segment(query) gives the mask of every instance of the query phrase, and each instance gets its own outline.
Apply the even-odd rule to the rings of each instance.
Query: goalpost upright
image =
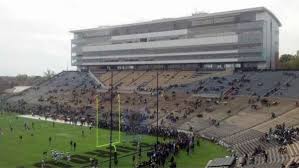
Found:
[[[99,135],[100,127],[99,129],[100,108],[100,104],[101,100],[100,100],[99,96],[96,96],[96,147],[105,147],[110,145],[110,143],[109,142],[105,143],[99,143],[99,139],[101,135],[100,133]],[[112,144],[116,150],[116,148],[115,145],[120,143],[121,141],[121,110],[121,99],[120,94],[117,95],[118,103],[118,139],[117,141],[112,143]]]

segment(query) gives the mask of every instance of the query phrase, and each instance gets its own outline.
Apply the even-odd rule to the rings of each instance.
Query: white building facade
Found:
[[[277,65],[279,46],[279,27],[282,25],[279,21],[270,11],[263,7],[254,8],[232,11],[213,13],[206,13],[196,14],[186,17],[155,20],[151,21],[138,23],[78,30],[70,31],[73,33],[71,57],[73,66],[77,66],[79,70],[90,70],[94,71],[106,69],[210,69],[239,68],[275,69]]]

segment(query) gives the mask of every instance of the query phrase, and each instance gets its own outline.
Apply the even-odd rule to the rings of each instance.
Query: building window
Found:
[[[147,38],[142,38],[141,37],[140,42],[147,42]]]

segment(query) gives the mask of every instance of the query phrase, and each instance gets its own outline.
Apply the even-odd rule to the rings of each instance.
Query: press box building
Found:
[[[78,70],[87,70],[96,71],[106,69],[194,69],[252,68],[265,69],[275,69],[277,65],[279,46],[279,27],[282,25],[272,12],[263,7],[213,13],[198,13],[191,16],[176,18],[169,18],[137,23],[77,30],[71,31],[74,35],[72,42],[71,57],[73,66],[77,66]]]

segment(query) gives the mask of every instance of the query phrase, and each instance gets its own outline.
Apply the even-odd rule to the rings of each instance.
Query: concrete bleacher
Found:
[[[246,154],[251,154],[254,150],[256,148],[259,146],[260,146],[265,150],[278,146],[277,145],[276,143],[270,143],[263,141],[262,142],[258,136],[257,138],[255,138],[248,140],[245,141],[237,144],[234,144],[232,147],[237,154],[237,155],[242,156]]]
[[[271,120],[272,114],[273,112],[277,116],[279,116],[295,108],[295,102],[291,100],[287,99],[287,100],[282,99],[278,100],[273,98],[271,99],[266,99],[268,100],[270,104],[273,102],[279,102],[279,103],[275,105],[263,105],[260,103],[254,103],[258,105],[258,109],[253,109],[250,105],[246,108],[245,108],[238,113],[233,116],[226,119],[225,122],[229,124],[236,125],[245,129],[253,127],[258,125],[269,120]]]
[[[249,164],[243,167],[246,168],[281,168],[282,164],[285,165],[286,165],[290,162],[291,158],[289,154],[288,153],[280,154],[279,155],[278,149],[279,151],[279,147],[271,147],[266,150],[267,155],[268,153],[268,158],[267,162],[265,162],[264,157],[259,155],[255,157],[255,161],[254,164]]]
[[[288,82],[281,86],[280,90],[274,93],[273,96],[281,97],[298,98],[299,98],[298,92],[299,80],[299,76],[297,76],[295,77]],[[298,73],[297,75],[299,75]]]
[[[126,71],[118,73],[118,75],[113,78],[113,81],[114,85],[118,86],[118,85],[122,83],[123,79],[129,78],[131,74],[131,71]]]
[[[128,72],[126,71],[114,71],[113,74],[113,81],[112,81],[114,85],[119,81],[119,78],[120,80],[123,76],[127,75]],[[104,76],[105,77],[103,81],[102,79],[102,81],[106,86],[110,86],[111,84],[111,79],[112,75],[111,72],[107,72]],[[99,79],[101,80],[101,78]]]
[[[292,162],[294,162],[299,163],[299,156],[294,156],[296,157],[291,157],[286,165],[286,168],[289,168]]]
[[[216,94],[220,95],[225,93],[230,87],[234,86],[234,84],[240,80],[242,76],[242,74],[236,74],[232,75],[229,75],[221,77],[215,76],[216,77],[212,77],[206,80],[205,81],[203,84],[203,89],[202,89],[197,93],[202,94]]]
[[[242,87],[239,88],[239,93],[237,94],[244,95],[255,95],[264,96],[270,90],[276,87],[281,87],[279,86],[283,84],[283,82],[289,80],[291,77],[287,75],[282,71],[266,71],[262,72],[247,72],[247,77],[245,78],[249,81],[243,82],[242,83]]]
[[[281,168],[281,163],[266,163],[257,165],[255,164],[251,165],[247,165],[242,168]]]
[[[45,99],[49,98],[51,95],[56,97],[56,101],[59,101],[65,99],[64,101],[69,101],[71,98],[72,91],[75,89],[93,89],[97,87],[98,86],[96,82],[87,72],[68,71],[64,71],[60,73],[59,73],[49,80],[41,83],[23,92],[18,95],[12,97],[7,101],[14,102],[15,102],[19,100],[23,100],[27,102],[28,103],[38,104],[42,103],[38,101],[42,96]]]
[[[238,113],[239,112],[243,109],[249,106],[247,104],[248,98],[246,97],[235,97],[237,98],[220,101],[219,102],[218,104],[214,104],[209,107],[212,111],[210,112],[207,111],[203,112],[203,118],[208,119],[214,119],[218,121],[220,121]]]
[[[211,121],[196,117],[191,118],[188,122],[186,122],[179,126],[180,129],[185,130],[189,130],[191,126],[195,132],[197,132],[207,128],[211,126]]]
[[[254,164],[249,166],[258,167],[277,166],[277,165],[281,166],[281,164],[287,164],[290,159],[290,152],[287,154],[280,154],[278,151],[278,144],[275,142],[268,142],[260,140],[269,129],[274,127],[278,124],[286,123],[286,126],[294,126],[298,125],[299,120],[298,116],[299,112],[295,105],[296,99],[276,98],[272,97],[267,99],[270,105],[263,105],[259,103],[253,103],[259,105],[259,108],[253,110],[246,100],[240,103],[234,102],[237,104],[243,104],[245,107],[238,112],[231,115],[220,122],[219,126],[208,126],[204,129],[199,131],[199,134],[206,138],[218,140],[220,144],[221,144],[234,150],[238,156],[243,156],[243,155],[252,153],[254,149],[260,146],[268,153],[269,160],[268,164],[264,162],[262,157],[259,156],[255,157],[256,160]],[[288,151],[292,150],[292,155],[295,156],[298,154],[299,148],[298,143],[288,147]],[[276,118],[272,119],[271,113],[273,112],[276,114]],[[221,105],[219,109],[224,109]],[[225,109],[221,112],[225,113]],[[211,114],[214,114],[212,110]]]
[[[159,70],[159,85],[162,87],[166,87],[174,85],[188,84],[182,88],[182,91],[188,91],[197,90],[196,94],[215,94],[219,95],[227,93],[241,95],[271,96],[282,97],[299,98],[299,93],[295,91],[299,89],[299,72],[295,71],[288,72],[286,71],[262,71],[242,72],[220,71],[218,72],[202,71],[167,70]],[[156,70],[150,71],[141,71],[127,70],[119,71],[114,70],[114,83],[119,85],[119,86],[131,88],[143,87],[147,90],[150,90],[156,87],[156,81],[153,80],[157,72]],[[109,85],[111,74],[109,71],[100,72],[99,78],[105,85]],[[199,85],[202,89],[198,90]],[[198,84],[199,80],[202,83]]]
[[[103,72],[99,74],[96,74],[97,78],[98,76],[100,80],[104,83],[105,82],[109,82],[107,81],[111,79],[111,72]],[[115,76],[115,71],[114,74]],[[117,71],[116,74],[118,73]]]
[[[292,144],[287,145],[287,150],[290,156],[295,157],[299,157],[299,141],[297,141]]]
[[[249,113],[244,110],[237,114],[225,120],[225,122],[232,125],[236,125],[241,128],[246,129],[259,124],[268,120],[271,118],[271,115],[266,113],[256,112],[251,112]]]
[[[104,72],[97,76],[101,82],[102,81],[106,86],[110,86],[111,80],[111,72],[113,72],[113,85],[116,86],[123,87],[136,88],[139,86],[146,86],[153,78],[156,74],[156,71],[136,71],[128,70],[126,71],[110,71]]]
[[[267,122],[261,124],[257,126],[252,128],[253,129],[264,133],[269,131],[269,129],[274,127],[279,124],[285,124],[285,126],[290,127],[294,126],[299,124],[299,108],[296,108],[284,114]]]
[[[113,71],[114,75],[113,80],[115,85],[119,86],[121,90],[123,87],[128,88],[135,89],[139,87],[149,91],[156,88],[156,80],[154,80],[158,71],[159,77],[159,86],[164,88],[173,85],[189,84],[198,81],[204,80],[210,77],[217,76],[224,76],[229,72],[223,71],[217,72],[213,72],[207,71],[203,72],[179,70],[167,70],[139,71],[127,70],[119,71]],[[98,73],[94,76],[97,76],[101,82],[108,86],[110,85],[111,77],[111,71],[103,71],[105,72]]]
[[[272,114],[271,112],[277,112],[276,115],[279,116],[293,109],[295,103],[291,101],[287,100],[280,100],[279,104],[268,106],[262,106],[258,109],[252,109],[248,102],[248,98],[242,97],[235,97],[236,100],[231,102],[230,108],[224,108],[229,106],[220,105],[215,111],[209,112],[203,117],[206,119],[213,118],[220,122],[220,127],[214,127],[208,128],[202,132],[206,136],[214,137],[219,138],[224,138],[223,141],[227,144],[231,145],[243,142],[248,139],[259,138],[263,133],[258,130],[250,130],[250,128],[255,127],[268,121],[271,120]],[[232,109],[231,110],[230,114],[226,114],[228,109]],[[273,98],[270,102],[277,100]]]
[[[257,139],[263,136],[264,134],[261,132],[260,132],[252,129],[249,129],[242,131],[232,135],[224,138],[223,140],[222,138],[222,141],[229,145],[234,145],[246,142],[247,141],[249,141],[253,139]]]
[[[131,82],[131,86],[136,87],[143,87],[147,85],[148,85],[149,82],[153,81],[156,77],[156,72],[152,72],[152,71],[150,72],[146,72],[140,77],[135,81],[132,84]]]
[[[164,70],[166,71],[158,71],[159,77],[158,81],[160,87],[167,87],[171,85],[177,85],[189,83],[193,82],[195,80],[201,80],[197,78],[193,78],[192,75],[196,72],[192,71],[168,71]],[[140,83],[136,84],[134,84],[140,87],[145,87],[143,88],[151,89],[156,88],[156,79],[157,71],[149,71],[144,74],[144,77],[141,77],[138,82]]]
[[[158,73],[158,82],[160,83],[158,83],[160,87],[162,85],[161,80],[161,79],[165,77],[163,77],[165,72],[161,71],[156,72],[146,72],[149,74],[146,79],[146,82],[141,84],[141,85],[138,86],[146,89],[148,90],[153,89],[155,89],[157,86],[157,73]]]
[[[171,82],[171,81],[169,80],[174,79],[176,78],[179,71],[168,71],[170,72],[165,71],[160,75],[159,79],[159,83],[163,88],[163,86],[167,86],[172,83]]]
[[[231,94],[233,94],[248,96],[256,95],[257,96],[275,96],[282,97],[299,98],[299,93],[295,91],[299,89],[299,82],[298,75],[299,77],[299,72],[295,71],[287,72],[289,71],[258,71],[244,72],[226,73],[226,71],[214,73],[210,77],[206,77],[209,75],[205,75],[201,78],[191,78],[197,83],[193,85],[190,85],[191,89],[188,90],[197,90],[196,94],[197,93],[202,94],[216,94],[220,95],[225,93],[234,87]],[[200,86],[202,89],[198,90],[196,89]],[[198,83],[201,79],[202,81],[199,85]]]
[[[269,148],[274,147],[278,145],[273,142],[269,143],[260,141],[260,139],[264,134],[264,133],[268,132],[270,128],[274,128],[277,124],[280,124],[285,123],[287,127],[297,125],[299,121],[298,118],[299,111],[298,108],[293,109],[295,108],[289,109],[287,108],[283,110],[289,110],[289,111],[282,113],[281,111],[281,115],[276,118],[268,120],[269,121],[263,122],[259,121],[260,123],[253,127],[249,129],[241,131],[230,136],[228,136],[222,139],[222,140],[225,144],[232,145],[234,150],[240,155],[251,152],[258,146],[262,146],[265,150]],[[243,119],[244,120],[236,120],[242,123],[246,123],[247,121]],[[247,120],[250,120],[250,117],[246,117]],[[258,121],[260,119],[254,118]],[[287,104],[286,107],[288,107]],[[240,126],[240,124],[237,125]]]
[[[132,83],[133,83],[137,80],[145,73],[147,72],[145,71],[131,71],[129,76],[126,77],[121,80],[121,83],[123,83],[119,86],[124,87],[130,87]]]
[[[188,82],[192,77],[192,76],[194,73],[194,71],[177,71],[177,73],[173,75],[175,76],[169,80],[168,83],[169,84],[179,84],[177,85],[181,84],[188,83]]]
[[[167,80],[164,81],[164,85],[167,86],[173,84],[179,84],[180,80],[181,81],[180,77],[180,73],[184,72],[185,71],[175,70],[177,71],[173,71],[171,76],[169,76]]]
[[[206,138],[211,139],[219,139],[233,134],[241,131],[242,129],[242,128],[235,125],[228,124],[224,123],[220,123],[220,125],[218,126],[212,126],[205,129],[199,132],[200,135]]]

